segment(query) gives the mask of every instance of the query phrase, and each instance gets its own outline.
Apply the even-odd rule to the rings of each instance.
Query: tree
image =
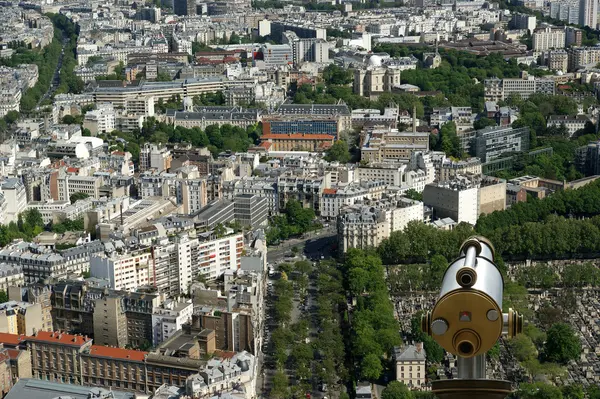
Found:
[[[561,388],[562,394],[564,399],[584,399],[585,395],[585,393],[582,386],[578,384],[574,384],[570,385],[564,386]]]
[[[361,374],[363,379],[370,380],[377,380],[380,376],[383,371],[383,366],[381,360],[377,355],[373,353],[368,353],[363,359],[361,365]]]
[[[323,77],[324,81],[328,84],[339,85],[346,85],[352,82],[353,76],[351,71],[334,64],[330,64],[330,65],[323,69]]]
[[[4,116],[4,120],[5,120],[7,124],[11,124],[17,121],[19,117],[19,112],[17,111],[10,111]]]
[[[404,194],[405,197],[414,200],[419,201],[423,201],[423,198],[422,193],[417,192],[415,189],[411,188],[412,189],[407,190]]]
[[[530,337],[524,334],[518,334],[509,341],[509,345],[512,352],[519,362],[525,362],[537,358],[537,350]]]
[[[462,157],[462,150],[460,144],[460,140],[457,134],[456,125],[453,121],[445,123],[441,128],[439,132],[440,138],[438,145],[440,150],[444,152],[449,156],[460,158]]]
[[[336,161],[341,163],[345,163],[349,162],[351,157],[350,154],[347,142],[343,140],[337,140],[331,147],[327,152],[325,156],[325,159],[330,162]]]
[[[411,399],[414,397],[412,393],[407,386],[402,383],[398,381],[392,381],[386,386],[381,395],[381,399]]]
[[[76,201],[84,199],[89,198],[89,194],[81,192],[76,192],[70,196],[70,200],[73,205]]]
[[[547,339],[544,348],[544,354],[546,359],[550,361],[565,364],[571,360],[575,360],[580,356],[581,350],[581,345],[579,337],[574,332],[572,328],[568,324],[562,323],[556,323],[547,331]]]
[[[271,391],[271,397],[278,399],[283,399],[287,397],[287,393],[288,383],[287,377],[285,373],[281,371],[277,371],[273,377],[273,387]]]
[[[479,130],[489,126],[496,126],[496,121],[492,119],[486,117],[482,117],[474,122],[474,129]]]
[[[36,209],[30,209],[23,212],[24,220],[24,224],[33,229],[34,228],[41,228],[45,226],[41,213]]]
[[[525,383],[520,385],[516,395],[520,399],[562,399],[563,397],[561,391],[558,387],[544,383],[538,382],[533,384]]]
[[[0,290],[0,303],[3,303],[8,302],[8,296],[6,292],[2,290]]]

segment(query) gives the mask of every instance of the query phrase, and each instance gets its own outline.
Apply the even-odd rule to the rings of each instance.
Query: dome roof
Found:
[[[368,64],[370,66],[376,67],[380,67],[382,64],[382,59],[380,56],[376,55],[372,55],[369,59]]]

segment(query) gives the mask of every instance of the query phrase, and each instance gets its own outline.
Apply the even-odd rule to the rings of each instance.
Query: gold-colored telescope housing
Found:
[[[422,330],[430,335],[447,351],[463,358],[469,358],[483,354],[493,347],[501,335],[512,337],[522,331],[523,317],[511,309],[506,314],[502,314],[503,277],[493,262],[494,256],[494,248],[488,240],[482,237],[471,237],[461,246],[461,256],[448,267],[444,276],[440,295],[433,309],[424,315],[422,321]]]

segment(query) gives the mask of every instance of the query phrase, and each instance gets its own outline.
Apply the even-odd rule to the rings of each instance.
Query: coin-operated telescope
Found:
[[[440,294],[432,310],[423,315],[422,329],[447,351],[457,356],[459,379],[434,381],[432,385],[433,392],[441,399],[470,398],[503,399],[511,392],[511,385],[508,381],[486,380],[485,365],[485,353],[492,348],[501,336],[513,337],[522,331],[523,317],[511,308],[507,313],[502,313],[502,305],[504,284],[502,275],[494,263],[494,247],[485,237],[471,237],[464,242],[461,248],[459,257],[449,266],[444,275]]]

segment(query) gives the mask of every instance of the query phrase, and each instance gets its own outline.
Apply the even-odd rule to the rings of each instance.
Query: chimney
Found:
[[[423,343],[421,342],[419,342],[415,344],[417,352],[419,353],[421,352],[423,348]]]
[[[416,121],[416,105],[413,105],[413,123],[413,133],[416,133],[416,126],[417,128]]]

